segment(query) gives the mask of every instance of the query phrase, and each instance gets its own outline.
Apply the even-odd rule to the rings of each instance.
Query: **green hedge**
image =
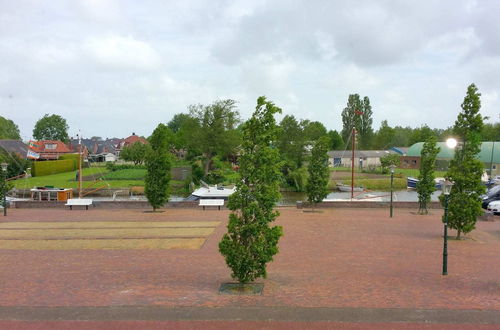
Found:
[[[32,170],[31,172],[33,177],[42,176],[72,171],[76,170],[75,161],[71,159],[65,159],[67,160],[45,161],[34,161],[32,166]]]
[[[79,156],[78,154],[64,154],[59,157],[59,160],[72,160],[74,163],[74,169],[76,169],[78,168],[78,164]]]

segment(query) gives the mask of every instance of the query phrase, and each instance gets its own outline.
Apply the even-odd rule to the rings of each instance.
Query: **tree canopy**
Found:
[[[126,161],[131,161],[136,165],[142,164],[145,160],[148,149],[148,145],[145,144],[141,142],[137,141],[131,145],[124,147],[122,151],[120,153],[120,158],[121,158]]]
[[[37,121],[33,130],[33,137],[37,140],[58,140],[64,142],[68,142],[69,140],[68,131],[69,127],[65,119],[60,116],[55,114],[51,115],[45,114],[42,118]]]
[[[458,115],[457,119],[453,128],[453,132],[459,141],[459,145],[456,148],[454,157],[451,161],[446,176],[450,181],[454,183],[449,197],[448,210],[448,226],[453,229],[457,229],[457,238],[460,238],[461,233],[467,233],[474,230],[477,218],[482,213],[481,206],[481,194],[483,194],[485,189],[481,182],[481,178],[483,171],[483,164],[476,157],[480,150],[480,146],[481,142],[480,135],[483,128],[483,120],[479,111],[481,106],[480,95],[476,86],[472,83],[468,88],[463,103],[461,104],[462,110]]]
[[[231,99],[216,101],[210,105],[206,106],[202,105],[192,105],[189,109],[189,115],[196,120],[196,124],[190,123],[192,130],[189,140],[188,145],[198,147],[205,159],[205,166],[204,171],[207,175],[212,165],[214,155],[218,155],[222,158],[226,158],[236,153],[241,141],[240,133],[237,128],[240,121],[239,113],[236,107],[236,102]]]
[[[274,147],[278,130],[275,120],[274,115],[282,111],[264,97],[259,97],[257,101],[257,107],[251,118],[244,124],[242,129],[243,137],[239,161],[240,162],[239,177],[235,192],[229,198],[228,207],[231,211],[227,230],[219,244],[219,250],[225,258],[226,263],[232,271],[231,276],[241,283],[248,283],[259,277],[266,277],[267,273],[266,268],[267,263],[273,260],[273,256],[278,253],[278,242],[283,230],[280,226],[269,227],[269,224],[275,220],[280,213],[274,209],[280,197],[279,184],[281,179],[280,168],[280,158],[278,150]]]
[[[328,137],[324,136],[315,143],[311,152],[311,158],[308,167],[308,171],[309,175],[306,187],[306,192],[308,197],[308,201],[314,205],[322,201],[328,194],[328,185],[330,173],[328,167],[328,145],[329,141]]]
[[[349,94],[347,105],[342,112],[342,122],[343,124],[342,135],[344,142],[347,142],[350,137],[353,127],[355,128],[359,137],[358,142],[359,149],[366,149],[370,148],[373,132],[372,125],[373,121],[372,116],[373,113],[369,98],[366,95],[361,101],[359,94]]]
[[[0,116],[0,139],[20,140],[20,134],[18,126],[11,120],[8,119],[4,117]]]
[[[147,173],[145,179],[145,194],[154,211],[162,206],[166,202],[168,201],[169,195],[170,169],[171,169],[170,152],[169,152],[172,142],[172,133],[168,127],[160,123],[149,138],[150,147],[147,153],[146,160],[146,165]]]
[[[424,144],[421,153],[419,180],[416,189],[418,194],[419,206],[419,214],[428,214],[428,205],[430,202],[432,193],[436,190],[434,173],[436,157],[440,150],[440,148],[436,146],[436,138],[432,135],[427,138]]]

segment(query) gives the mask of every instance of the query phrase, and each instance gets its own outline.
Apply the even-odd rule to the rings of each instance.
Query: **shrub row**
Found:
[[[33,177],[42,176],[72,171],[76,170],[76,168],[74,160],[66,159],[67,160],[45,161],[34,161],[32,165],[32,170],[31,172]]]

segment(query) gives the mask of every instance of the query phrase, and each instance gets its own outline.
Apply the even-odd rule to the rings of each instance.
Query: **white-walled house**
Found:
[[[392,150],[355,150],[354,157],[354,167],[360,169],[372,167],[377,167],[381,165],[380,158],[390,154],[399,154]],[[352,150],[335,150],[328,152],[329,162],[329,166],[334,167],[351,167],[352,157]]]

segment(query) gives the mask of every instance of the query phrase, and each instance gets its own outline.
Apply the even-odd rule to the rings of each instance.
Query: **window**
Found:
[[[45,144],[45,149],[49,150],[53,150],[57,149],[57,144]]]

